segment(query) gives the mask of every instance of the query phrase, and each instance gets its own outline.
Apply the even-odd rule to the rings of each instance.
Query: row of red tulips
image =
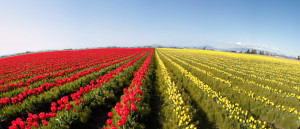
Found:
[[[56,117],[52,118],[50,118],[49,123],[50,126],[44,126],[40,127],[43,129],[56,128],[71,128],[79,126],[88,124],[90,120],[94,113],[93,112],[97,110],[97,111],[101,110],[101,111],[105,110],[104,107],[110,107],[114,105],[118,100],[119,96],[122,92],[123,87],[126,87],[130,85],[130,80],[132,80],[134,75],[134,71],[135,71],[139,68],[140,68],[144,61],[146,60],[147,56],[145,56],[139,60],[134,64],[131,66],[127,68],[122,72],[118,74],[114,75],[114,78],[110,79],[108,83],[103,83],[105,84],[100,87],[102,88],[95,88],[91,91],[88,92],[90,93],[84,94],[82,95],[81,99],[85,100],[85,103],[83,104],[76,105],[76,101],[79,102],[76,100],[71,102],[74,106],[72,110],[76,109],[76,112],[73,111],[71,112],[65,110],[57,112]],[[106,117],[101,115],[97,117]],[[86,127],[82,127],[80,128],[84,128]]]
[[[30,78],[25,82],[21,81],[17,83],[11,83],[4,86],[0,86],[0,92],[5,91],[11,90],[15,88],[21,88],[23,86],[28,86],[35,82],[39,80],[42,80],[46,78],[53,78],[53,79],[57,77],[61,77],[65,75],[68,75],[74,72],[91,66],[95,66],[96,64],[100,64],[105,63],[118,59],[128,56],[130,55],[122,55],[124,56],[108,57],[102,58],[99,60],[98,60],[95,62],[88,63],[80,66],[73,67],[70,69],[65,70],[56,72],[57,73],[49,73],[43,74]]]
[[[124,125],[128,122],[127,120],[129,116],[129,114],[138,110],[138,108],[136,104],[137,102],[141,102],[143,100],[139,97],[143,96],[144,91],[141,90],[141,86],[143,86],[142,80],[144,79],[147,72],[152,59],[153,52],[152,51],[149,57],[148,55],[148,57],[140,69],[134,74],[134,78],[132,81],[132,83],[128,89],[126,88],[124,88],[124,93],[126,94],[121,97],[121,102],[118,102],[114,108],[115,114],[113,112],[109,112],[108,115],[111,118],[107,119],[107,124],[110,128],[115,129],[118,127],[122,127]],[[113,117],[116,119],[110,119],[115,115],[117,115],[117,117]],[[116,125],[112,124],[114,123],[118,123]]]
[[[51,52],[45,53],[31,54],[13,57],[2,59],[0,61],[0,71],[5,72],[4,76],[0,75],[1,81],[0,79],[0,84],[4,84],[11,81],[16,80],[14,81],[30,76],[35,76],[40,74],[49,73],[65,69],[69,69],[75,66],[80,66],[91,63],[91,62],[99,60],[104,57],[111,57],[118,56],[115,54],[124,55],[128,54],[131,55],[139,51],[141,52],[141,50],[129,49],[104,49],[100,50],[96,49],[94,50],[89,50],[73,51],[65,52],[67,51],[57,52]],[[26,58],[28,60],[22,60]],[[1,62],[5,61],[5,63],[1,63]],[[12,68],[10,71],[10,66]],[[38,72],[36,73],[32,71]]]
[[[33,76],[26,81],[20,81],[16,83],[11,83],[4,86],[0,86],[0,91],[6,91],[11,87],[16,87],[27,86],[36,81],[39,80],[49,77],[53,77],[53,78],[74,72],[74,71],[98,64],[100,64],[104,62],[108,62],[105,60],[111,60],[111,58],[119,58],[127,56],[134,54],[135,53],[130,51],[126,53],[120,53],[110,54],[112,53],[106,54],[102,54],[102,56],[100,58],[98,55],[98,57],[94,59],[90,59],[89,63],[84,60],[81,60],[81,62],[76,62],[76,63],[64,66],[65,70],[56,72],[57,73],[49,73],[54,71],[49,71],[43,74],[37,75],[38,76]],[[9,80],[13,80],[13,78],[5,78],[0,81],[0,82],[5,83],[11,81]],[[27,77],[28,74],[23,74],[21,75],[17,75],[19,80],[20,79],[23,77]],[[59,68],[54,70],[56,71],[57,70],[61,70],[61,68]],[[50,66],[53,67],[55,68],[55,66]],[[24,75],[26,76],[21,76]],[[32,73],[31,75],[33,75]],[[119,57],[120,56],[122,57]]]
[[[56,86],[58,87],[63,85],[66,83],[73,82],[73,81],[78,79],[83,76],[90,74],[94,72],[97,72],[104,68],[121,62],[132,58],[136,56],[137,55],[132,55],[132,56],[119,60],[118,60],[104,64],[103,64],[96,68],[92,68],[88,70],[81,71],[81,72],[72,76],[71,77],[62,79],[56,80],[56,83],[47,83],[37,88],[33,88],[27,89],[21,93],[16,96],[9,98],[10,97],[1,98],[0,101],[0,107],[1,105],[2,104],[6,105],[9,104],[16,104],[17,101],[20,102],[24,99],[32,95],[37,95],[41,94],[46,91],[50,89],[51,87]],[[20,104],[22,103],[18,103]]]
[[[129,60],[124,61],[114,65],[104,68],[98,72],[92,73],[80,78],[79,79],[69,83],[67,83],[61,86],[57,87],[56,86],[51,88],[51,90],[46,91],[41,94],[37,95],[32,95],[26,99],[23,100],[21,105],[16,104],[8,105],[0,109],[0,124],[4,124],[11,120],[15,119],[19,116],[25,116],[27,111],[28,112],[32,112],[39,111],[39,112],[44,111],[40,109],[44,109],[47,108],[47,105],[52,103],[50,102],[57,100],[62,97],[66,95],[69,95],[75,92],[81,88],[79,87],[82,87],[88,85],[90,81],[95,79],[118,67],[123,64],[132,60],[133,59],[129,59]]]
[[[87,62],[86,58],[93,57],[99,55],[100,55],[104,52],[100,51],[99,50],[97,55],[93,54],[93,53],[97,52],[92,50],[93,51],[65,51],[47,52],[43,53],[29,54],[18,56],[6,58],[0,60],[0,74],[1,78],[6,79],[16,79],[19,73],[20,74],[24,74],[26,73],[31,75],[49,72],[55,70],[63,69],[69,67],[70,65],[78,63],[83,60]]]
[[[12,126],[9,127],[11,128],[19,128],[17,127],[24,128],[31,128],[31,126],[37,127],[41,124],[38,123],[42,123],[44,126],[48,126],[48,124],[47,119],[51,117],[55,117],[56,116],[56,112],[62,110],[69,111],[73,108],[74,108],[74,105],[70,103],[69,98],[68,96],[65,96],[56,102],[52,102],[51,107],[51,111],[53,112],[45,113],[43,112],[39,114],[39,117],[33,117],[38,115],[36,115],[28,114],[28,119],[27,117],[26,121],[22,121],[22,119],[18,118],[14,121],[12,122]],[[78,105],[81,103],[84,103],[84,100],[82,99],[82,95],[92,91],[97,88],[101,88],[101,86],[105,83],[110,81],[110,79],[114,78],[114,75],[124,71],[124,69],[131,66],[138,60],[143,57],[146,53],[127,63],[103,76],[100,76],[99,79],[96,79],[96,84],[94,84],[95,82],[93,79],[90,83],[90,84],[85,87],[81,87],[78,91],[72,94],[71,95],[72,100],[75,101],[75,104]],[[73,112],[76,112],[76,110],[77,109],[73,109]],[[47,118],[47,113],[49,117]]]

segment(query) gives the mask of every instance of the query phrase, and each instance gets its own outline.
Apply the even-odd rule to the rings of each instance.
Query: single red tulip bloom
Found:
[[[37,120],[38,118],[39,117],[35,114],[36,115],[32,115],[33,119]]]
[[[111,129],[119,129],[114,125],[113,126],[112,124]]]
[[[45,127],[46,125],[47,127],[48,123],[46,120],[42,120],[42,124],[43,123]]]
[[[80,101],[78,100],[76,100],[75,104],[78,105],[80,104]]]
[[[36,120],[33,124],[33,126],[37,128],[39,125],[37,121]]]
[[[57,108],[55,107],[51,107],[51,111],[54,112],[56,112]]]
[[[27,118],[28,123],[29,122],[32,122],[32,118],[28,117],[30,118]]]
[[[141,98],[137,98],[137,101],[140,102],[141,102],[142,99]]]
[[[109,117],[113,117],[113,113],[111,112],[109,112],[108,115]]]
[[[67,107],[66,110],[69,111],[70,109],[70,107]]]
[[[123,121],[121,120],[120,120],[117,122],[118,126],[122,126],[123,125]]]
[[[108,119],[107,121],[107,125],[110,126],[112,125],[113,120],[112,119]]]
[[[46,118],[45,117],[45,113],[43,112],[39,114],[39,118],[42,119]]]
[[[27,124],[26,129],[31,129],[31,127],[32,126],[28,125]]]

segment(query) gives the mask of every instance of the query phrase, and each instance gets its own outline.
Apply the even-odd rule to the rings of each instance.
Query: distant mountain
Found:
[[[263,50],[264,54],[269,53],[269,55],[274,55],[290,58],[295,58],[292,56],[286,56],[286,55],[271,51],[259,49],[256,49],[256,50],[258,54],[261,50],[262,52]],[[228,51],[235,51],[244,53],[249,49],[250,53],[254,48],[249,48],[244,47],[242,48],[235,48],[223,49],[221,50]]]
[[[163,45],[157,44],[154,44],[150,45],[145,45],[147,46],[155,48],[160,47],[164,46]]]
[[[148,47],[157,48],[161,47],[166,48],[174,48],[178,46],[172,45],[166,45],[156,44],[153,44],[149,45],[137,45],[132,47]]]
[[[205,46],[197,46],[189,47],[187,48],[199,49],[212,50],[218,50],[216,48],[208,45],[203,45]]]
[[[140,46],[142,45],[136,46],[133,47],[150,47],[157,48],[161,47],[166,48],[183,48],[198,49],[205,49],[203,48],[210,50],[217,50],[216,48],[208,45],[198,46],[183,46],[169,45],[154,44],[150,44],[152,45],[148,45]]]
[[[251,52],[252,50],[252,48],[231,48],[227,49],[223,49],[226,51],[240,51],[244,53],[245,52],[249,49]]]

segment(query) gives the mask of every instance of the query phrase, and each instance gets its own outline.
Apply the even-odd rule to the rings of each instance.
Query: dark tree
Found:
[[[264,51],[260,51],[259,53],[260,55],[264,55]]]
[[[256,49],[252,49],[251,54],[257,54]]]
[[[250,50],[249,49],[244,53],[246,53],[250,54]]]

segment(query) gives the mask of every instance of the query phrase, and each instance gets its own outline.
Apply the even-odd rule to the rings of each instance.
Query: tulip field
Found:
[[[244,129],[264,129],[268,128],[289,129],[295,129],[300,128],[300,62],[255,55],[239,54],[206,50],[155,48],[104,48],[97,49],[58,51],[26,54],[4,58],[0,58],[0,129],[33,129],[37,128],[48,129],[79,129],[83,128],[96,129],[140,129],[144,128],[153,129],[157,128],[172,129],[220,128],[225,129],[239,128]]]

